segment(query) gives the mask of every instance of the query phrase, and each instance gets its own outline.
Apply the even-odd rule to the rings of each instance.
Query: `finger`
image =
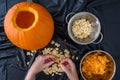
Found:
[[[67,61],[62,61],[64,62],[59,63],[64,66],[68,69],[71,70],[72,67],[70,65]]]
[[[55,60],[52,59],[50,58],[46,59],[44,62],[45,64]]]
[[[44,64],[44,68],[51,66],[54,62],[55,61],[51,61],[49,62]]]
[[[60,65],[61,68],[67,75],[70,74],[70,71],[65,65],[61,64]]]
[[[44,58],[47,59],[52,58],[50,59],[55,60],[55,56],[47,54],[48,55],[44,55]]]
[[[65,72],[69,72],[68,71],[67,67],[63,64],[60,64],[61,69]]]
[[[62,60],[61,63],[63,63],[68,62],[67,58],[66,58]]]
[[[71,59],[67,58],[63,59],[61,63],[67,62],[71,67],[74,67],[75,66],[73,61]]]
[[[61,63],[65,63],[66,62],[70,64],[73,64],[72,60],[68,59],[70,58],[66,58],[62,60]]]

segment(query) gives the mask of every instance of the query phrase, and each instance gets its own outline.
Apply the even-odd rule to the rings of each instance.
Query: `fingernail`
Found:
[[[54,61],[50,62],[53,63],[54,63]]]

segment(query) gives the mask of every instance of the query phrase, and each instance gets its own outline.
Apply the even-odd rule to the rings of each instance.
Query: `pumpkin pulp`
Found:
[[[20,11],[17,15],[16,20],[16,24],[17,24],[19,28],[26,29],[30,27],[34,22],[35,19],[34,14],[28,11]]]

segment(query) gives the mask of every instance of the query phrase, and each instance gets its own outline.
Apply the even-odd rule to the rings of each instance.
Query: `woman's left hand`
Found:
[[[41,71],[45,68],[48,67],[54,63],[55,57],[51,55],[39,55],[41,56],[37,56],[35,60],[30,69],[32,72],[36,74]]]

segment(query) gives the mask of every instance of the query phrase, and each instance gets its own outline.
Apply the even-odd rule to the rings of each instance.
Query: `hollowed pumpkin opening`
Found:
[[[20,29],[21,28],[26,29],[30,27],[30,25],[31,27],[34,22],[35,18],[34,14],[28,11],[20,11],[17,15],[16,19],[16,23]]]

